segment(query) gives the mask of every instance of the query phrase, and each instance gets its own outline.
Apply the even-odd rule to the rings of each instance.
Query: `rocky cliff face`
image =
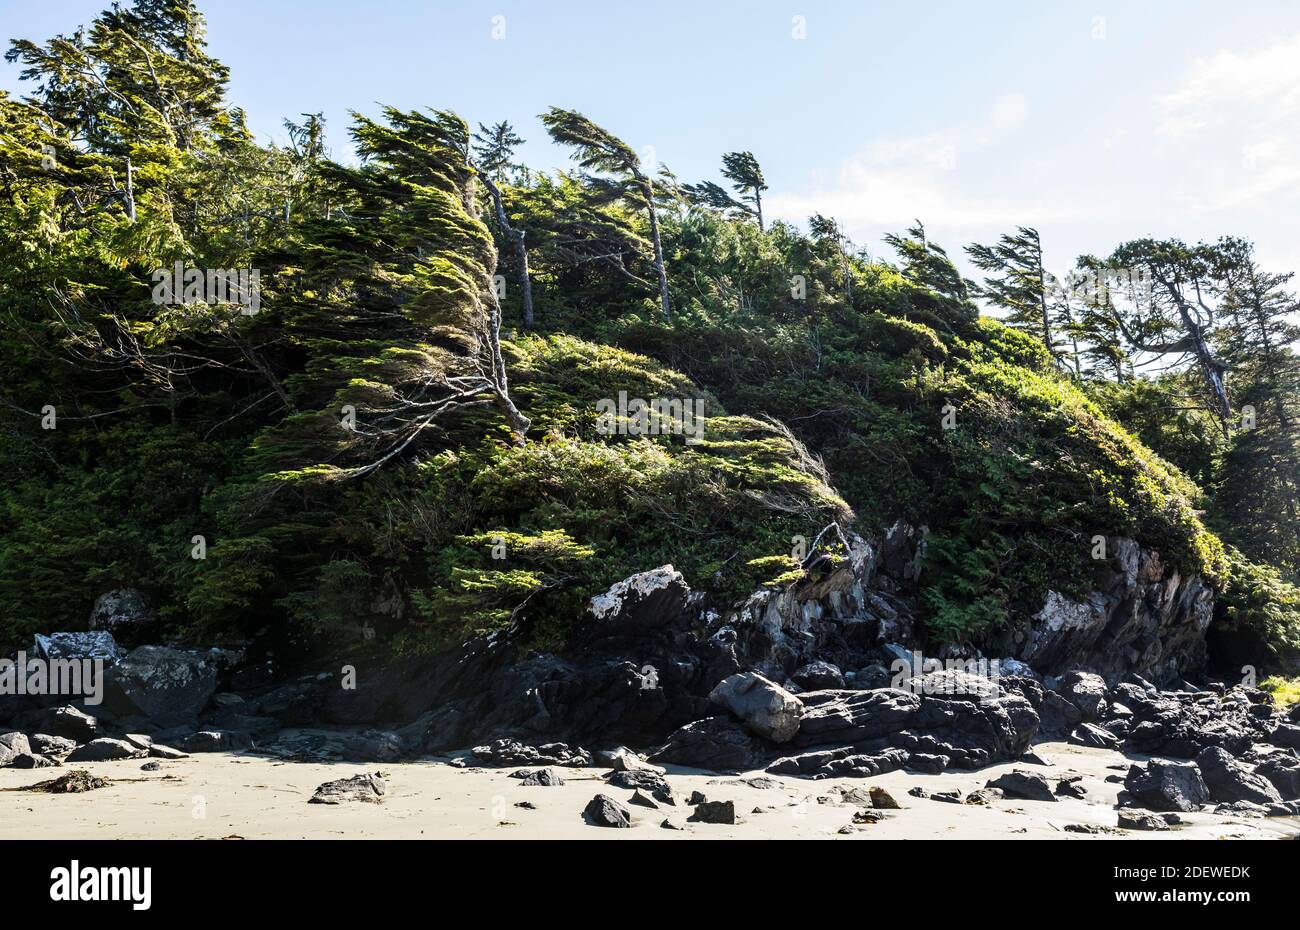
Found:
[[[1206,632],[1213,616],[1214,593],[1197,574],[1185,576],[1163,563],[1159,553],[1143,549],[1132,539],[1114,538],[1106,540],[1110,558],[1099,565],[1096,587],[1084,599],[1072,599],[1052,590],[1040,611],[1032,618],[1029,628],[989,644],[1029,664],[1040,673],[1056,675],[1075,668],[1086,668],[1103,676],[1112,686],[1133,673],[1163,685],[1204,668],[1206,661]]]

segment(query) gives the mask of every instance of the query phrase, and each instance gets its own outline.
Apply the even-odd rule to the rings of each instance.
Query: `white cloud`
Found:
[[[934,229],[1004,227],[1028,221],[1062,221],[1092,214],[1093,208],[1048,201],[1034,193],[1019,193],[1003,171],[964,171],[967,160],[1014,138],[1029,120],[1029,102],[1022,93],[1009,93],[995,99],[981,119],[919,134],[885,136],[873,140],[827,175],[817,179],[807,190],[777,194],[769,199],[773,215],[797,222],[816,212],[836,217],[852,235],[881,228],[896,228],[919,217]]]
[[[1253,205],[1270,206],[1277,196],[1295,196],[1300,176],[1300,33],[1267,46],[1248,51],[1224,50],[1196,61],[1172,92],[1156,97],[1156,137],[1189,165],[1181,190],[1173,190],[1173,197],[1193,212],[1214,211]]]

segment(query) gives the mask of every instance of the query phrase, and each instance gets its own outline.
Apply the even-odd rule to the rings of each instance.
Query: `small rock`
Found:
[[[714,824],[736,824],[734,802],[730,801],[703,801],[697,805],[690,819],[698,822]]]
[[[705,795],[697,790],[696,791],[692,791],[687,801],[687,806],[695,806],[702,803],[706,803],[707,799]]]
[[[644,793],[640,789],[636,789],[628,802],[638,806],[646,807],[652,809],[658,809],[659,805],[654,799]]]
[[[609,796],[602,794],[597,794],[585,807],[583,813],[584,818],[590,825],[614,828],[630,828],[631,824],[630,812],[622,805]]]
[[[876,786],[869,787],[870,798],[872,805],[875,809],[880,809],[897,810],[902,808],[888,791],[882,787]]]
[[[324,783],[317,788],[309,803],[320,804],[337,804],[348,801],[368,803],[382,803],[386,790],[386,784],[383,774],[378,772],[371,774],[363,774]]]
[[[1160,817],[1155,814],[1144,811],[1121,809],[1118,813],[1118,828],[1128,830],[1165,831],[1169,829],[1169,825]]]

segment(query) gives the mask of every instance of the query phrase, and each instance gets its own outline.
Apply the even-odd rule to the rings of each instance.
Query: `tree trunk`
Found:
[[[755,203],[757,219],[760,230],[760,232],[764,232],[764,224],[761,200],[761,193],[756,187],[755,192]]]
[[[658,276],[662,316],[665,323],[671,321],[671,308],[668,287],[668,281],[662,247],[656,207],[653,198],[653,188],[649,179],[642,176],[639,180],[641,189],[645,198],[650,224],[654,254],[654,264]]]
[[[520,270],[520,283],[521,287],[523,320],[525,329],[531,329],[534,324],[534,311],[530,275],[524,230],[515,230],[509,222],[504,209],[503,198],[497,185],[485,175],[480,175],[493,200],[496,217],[507,239],[511,241]]]

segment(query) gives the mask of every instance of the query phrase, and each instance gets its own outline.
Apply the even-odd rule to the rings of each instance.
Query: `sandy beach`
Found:
[[[849,778],[813,780],[753,773],[732,777],[670,767],[668,777],[678,804],[654,810],[630,804],[632,829],[605,829],[585,824],[580,812],[597,792],[626,804],[633,793],[604,783],[605,768],[559,769],[564,786],[522,786],[509,769],[459,768],[445,758],[378,765],[288,762],[251,753],[210,753],[161,763],[157,771],[142,771],[140,761],[113,761],[34,770],[0,769],[0,789],[18,789],[80,767],[110,781],[109,786],[79,795],[0,790],[0,839],[322,838],[355,839],[688,839],[692,838],[967,839],[1053,838],[1066,840],[1188,838],[1281,838],[1300,834],[1300,818],[1247,819],[1204,812],[1182,815],[1186,823],[1168,832],[1121,831],[1092,834],[1066,831],[1072,823],[1114,828],[1119,784],[1104,780],[1141,758],[1062,743],[1043,743],[1035,750],[1054,765],[1046,767],[1012,763],[974,771],[926,775],[897,771],[866,780]],[[1053,778],[1080,774],[1087,799],[1060,798],[1056,803],[1005,798],[984,805],[958,804],[910,796],[908,790],[971,792],[999,775],[1017,768],[1041,772]],[[323,782],[372,771],[386,772],[388,789],[383,803],[308,804],[316,787]],[[840,797],[840,789],[885,787],[903,808],[845,834],[859,806]],[[696,790],[711,800],[735,801],[738,823],[732,825],[693,823],[686,800]],[[683,829],[673,830],[660,826],[666,818]]]

